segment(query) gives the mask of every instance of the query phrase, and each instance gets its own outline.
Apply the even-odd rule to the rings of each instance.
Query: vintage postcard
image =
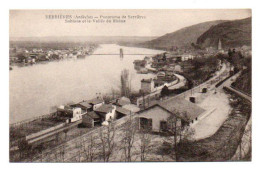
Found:
[[[10,96],[9,131],[9,162],[16,162],[179,162],[251,161],[252,155],[251,87],[252,77],[251,65],[252,53],[252,16],[251,9],[179,9],[93,10],[50,10],[20,10],[9,10],[9,92]]]

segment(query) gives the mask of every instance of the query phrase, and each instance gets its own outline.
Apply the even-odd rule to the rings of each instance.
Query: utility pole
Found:
[[[123,50],[124,49],[120,48],[120,58],[123,58]]]

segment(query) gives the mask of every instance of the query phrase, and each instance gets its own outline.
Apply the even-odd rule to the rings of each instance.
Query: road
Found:
[[[151,99],[155,100],[154,99],[154,97],[159,95],[161,92],[161,88],[149,94],[144,96],[145,97],[139,97],[137,100],[137,106],[140,106],[145,100],[145,106],[149,106],[149,104],[153,103]],[[185,85],[186,81],[185,77],[182,77],[184,76],[177,74],[173,74],[177,77],[178,81],[177,83],[171,86],[168,86],[168,89],[171,90],[177,89]]]
[[[172,90],[177,89],[181,87],[185,86],[186,81],[185,77],[182,77],[184,76],[177,74],[173,74],[178,78],[179,82],[178,83],[172,86],[168,87],[169,90]]]
[[[203,139],[212,136],[222,125],[228,117],[229,113],[231,109],[229,102],[228,96],[222,89],[223,85],[222,85],[217,88],[215,88],[215,87],[218,82],[215,82],[215,83],[208,86],[208,91],[207,93],[203,93],[199,92],[192,94],[196,97],[197,105],[199,106],[207,111],[206,116],[202,117],[198,122],[191,126],[195,131],[194,137],[192,137],[196,140]],[[223,68],[216,76],[220,76],[222,74],[226,71],[226,72],[230,69],[225,65]],[[230,79],[234,79],[234,77],[228,79],[222,84],[228,85],[232,84],[231,83]],[[188,97],[185,98],[189,101]]]

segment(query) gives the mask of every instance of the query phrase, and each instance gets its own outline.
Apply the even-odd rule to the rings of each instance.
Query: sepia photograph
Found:
[[[9,9],[9,163],[72,163],[139,162],[252,162],[252,17],[252,9],[247,8],[235,9],[223,9]]]

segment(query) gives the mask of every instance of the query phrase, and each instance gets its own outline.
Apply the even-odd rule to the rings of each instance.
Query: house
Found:
[[[73,116],[73,107],[70,105],[66,105],[64,106],[62,105],[58,107],[57,110],[57,115],[60,117],[65,117],[72,118]]]
[[[176,125],[183,128],[192,124],[198,121],[200,116],[205,112],[205,110],[194,104],[188,101],[183,98],[172,98],[156,103],[143,110],[138,113],[139,123],[139,128],[146,128],[150,129],[155,132],[160,132],[164,131],[167,127],[167,121],[170,116],[177,119],[175,120],[177,121]]]
[[[88,103],[90,102],[84,101],[76,104],[74,104],[70,106],[77,107],[81,108],[83,112],[88,112],[92,111],[92,105],[90,104]]]
[[[92,111],[82,116],[82,126],[86,127],[91,128],[98,125],[101,125],[101,117],[94,111]]]
[[[154,82],[152,78],[150,79],[142,79],[141,82],[141,91],[143,91],[145,93],[150,93],[154,91]]]
[[[164,73],[166,72],[158,72],[157,77],[158,78],[164,78],[166,74]]]
[[[96,109],[103,105],[104,104],[104,100],[101,98],[94,98],[96,99],[87,100],[86,102],[91,105],[91,110],[90,108],[91,111]]]
[[[101,119],[101,122],[108,121],[116,119],[116,106],[111,104],[102,104],[101,106],[93,110],[100,116]]]
[[[77,108],[72,108],[72,117],[66,120],[67,123],[75,122],[81,120],[83,115],[86,113],[82,113],[82,112],[81,108],[79,108],[75,107]]]
[[[110,120],[119,119],[123,117],[131,114],[131,111],[127,109],[121,108],[123,107],[116,106],[109,104],[105,104],[98,108],[94,111],[89,112],[82,116],[82,126],[91,128],[95,126],[103,124],[103,122],[110,121]]]

